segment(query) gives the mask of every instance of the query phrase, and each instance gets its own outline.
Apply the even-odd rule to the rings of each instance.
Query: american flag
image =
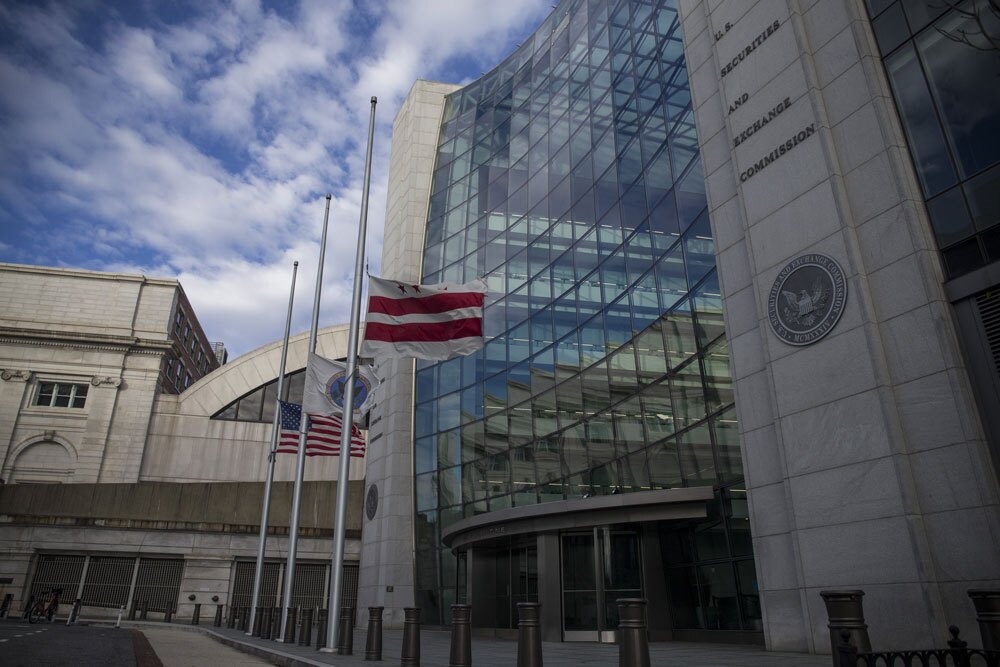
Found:
[[[306,442],[306,456],[338,456],[340,452],[341,431],[342,423],[340,416],[330,416],[308,415],[309,425]],[[298,453],[299,432],[302,409],[301,405],[280,401],[281,420],[277,453]],[[352,433],[350,449],[350,457],[363,457],[365,453],[366,443],[359,429],[352,425]]]

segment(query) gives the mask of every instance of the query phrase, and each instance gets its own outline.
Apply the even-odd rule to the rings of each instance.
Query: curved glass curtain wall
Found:
[[[590,495],[698,485],[730,486],[742,477],[720,296],[678,18],[673,1],[621,2],[570,0],[561,3],[531,38],[493,72],[447,97],[427,222],[422,283],[461,282],[485,275],[491,291],[485,308],[487,344],[478,354],[441,363],[417,362],[415,419],[418,605],[432,624],[455,599],[455,557],[440,544],[440,531],[461,518],[499,509]]]

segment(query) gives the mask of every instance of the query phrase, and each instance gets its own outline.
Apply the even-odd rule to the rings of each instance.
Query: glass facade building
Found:
[[[941,249],[947,274],[952,278],[968,273],[1000,259],[1000,84],[1000,15],[986,3],[972,0],[958,2],[868,0],[868,8],[877,42],[893,92],[938,245]]]
[[[417,362],[415,386],[416,601],[428,623],[445,623],[449,604],[465,598],[466,561],[444,544],[441,536],[457,523],[479,515],[552,502],[689,487],[714,488],[707,519],[660,523],[642,536],[659,535],[655,557],[662,560],[675,629],[759,631],[760,620],[718,278],[678,16],[672,1],[567,0],[503,63],[477,81],[447,97],[432,181],[421,283],[462,282],[485,275],[490,290],[485,311],[487,344],[478,354],[439,363]],[[638,569],[640,530],[636,525],[565,534],[562,540],[564,631],[615,627],[614,598],[666,593],[645,590]],[[513,604],[537,597],[537,553],[531,541],[505,545],[497,562],[496,627],[517,627]],[[603,551],[603,582],[596,582],[591,560]]]

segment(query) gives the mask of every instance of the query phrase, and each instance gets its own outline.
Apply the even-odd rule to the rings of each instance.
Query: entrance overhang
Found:
[[[441,532],[443,544],[453,549],[490,541],[502,537],[588,527],[661,520],[706,518],[707,514],[706,502],[713,498],[714,492],[711,486],[656,490],[573,499],[499,510],[460,520]]]

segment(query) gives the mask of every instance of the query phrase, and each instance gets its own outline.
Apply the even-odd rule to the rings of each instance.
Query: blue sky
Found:
[[[77,0],[73,2],[5,2],[0,12],[0,261],[136,273],[180,279],[210,339],[225,341],[233,356],[281,337],[292,261],[301,261],[293,330],[308,328],[325,194],[333,195],[320,325],[344,322],[348,318],[370,96],[379,97],[369,215],[368,253],[375,274],[380,256],[392,119],[415,78],[464,83],[496,65],[544,19],[553,0],[395,0],[352,3],[338,0],[263,3],[252,0],[134,0],[117,3]]]

